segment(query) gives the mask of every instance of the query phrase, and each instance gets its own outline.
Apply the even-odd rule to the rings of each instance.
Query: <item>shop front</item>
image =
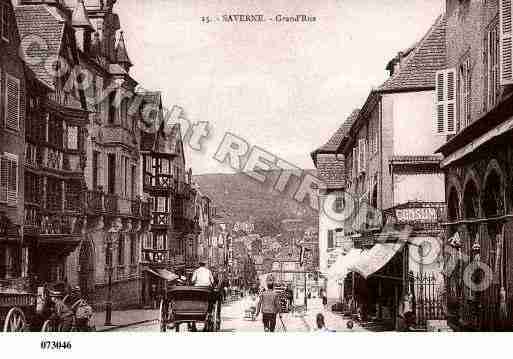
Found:
[[[384,211],[385,225],[380,229],[362,233],[355,242],[355,250],[360,249],[358,256],[354,256],[353,263],[346,268],[347,273],[342,284],[346,309],[359,314],[362,321],[379,323],[389,329],[400,329],[407,311],[417,320],[413,324],[421,327],[426,325],[426,320],[446,319],[441,310],[441,302],[443,295],[443,282],[441,274],[440,260],[442,252],[441,239],[443,232],[441,225],[444,218],[444,203],[422,203],[408,202]]]
[[[179,277],[178,275],[164,268],[157,268],[150,266],[144,266],[143,271],[142,300],[145,306],[149,306],[157,309],[161,299],[165,294],[170,284],[176,281]]]

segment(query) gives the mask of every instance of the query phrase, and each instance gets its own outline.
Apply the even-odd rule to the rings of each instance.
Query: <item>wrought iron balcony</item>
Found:
[[[78,217],[61,213],[48,213],[41,216],[41,234],[73,234],[77,231],[76,229],[77,221]]]

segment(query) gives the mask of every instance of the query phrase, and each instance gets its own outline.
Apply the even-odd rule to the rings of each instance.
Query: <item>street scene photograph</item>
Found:
[[[71,351],[77,340],[133,333],[152,333],[167,338],[232,333],[262,333],[266,338],[293,333],[341,333],[340,338],[409,332],[413,336],[449,337],[448,332],[508,332],[513,330],[513,6],[512,0],[278,0],[274,1],[140,0],[0,0],[0,332],[0,341],[39,332],[38,351]]]

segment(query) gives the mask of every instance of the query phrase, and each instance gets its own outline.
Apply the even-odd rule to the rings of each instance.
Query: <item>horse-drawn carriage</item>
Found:
[[[203,331],[216,331],[220,330],[221,322],[221,296],[219,290],[214,290],[208,287],[188,286],[172,286],[166,293],[160,304],[160,314],[159,319],[161,332],[165,332],[167,329],[174,328],[176,332],[180,330],[180,324],[187,323],[191,331],[196,331],[196,323],[203,323]]]
[[[49,332],[61,331],[62,327],[62,323],[55,314],[55,305],[51,300],[46,286],[38,287],[37,291],[31,291],[24,281],[20,279],[8,280],[0,281],[0,321],[4,332],[42,331]],[[73,308],[73,316],[70,327],[65,331],[85,331],[85,326],[76,315],[82,310],[77,310],[80,303]],[[62,300],[66,303],[66,295]],[[80,309],[85,308],[82,305]]]
[[[3,332],[21,332],[30,330],[31,325],[30,323],[35,316],[36,302],[36,296],[32,293],[26,291],[9,288],[10,289],[0,287],[0,318]]]

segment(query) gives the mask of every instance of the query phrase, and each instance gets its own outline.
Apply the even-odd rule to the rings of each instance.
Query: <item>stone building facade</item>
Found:
[[[22,247],[22,226],[24,222],[24,170],[23,166],[25,157],[25,77],[23,60],[18,56],[20,39],[14,11],[10,0],[1,0],[0,5],[0,16],[2,23],[0,30],[0,280],[26,277],[28,268],[27,257],[27,246]]]
[[[417,295],[409,284],[409,272],[436,271],[436,265],[428,266],[411,261],[420,242],[437,242],[442,230],[440,225],[444,217],[444,178],[439,166],[440,158],[434,151],[444,142],[433,130],[433,102],[435,98],[435,72],[445,67],[445,18],[440,16],[420,41],[412,47],[399,52],[387,65],[390,76],[382,85],[370,92],[363,106],[349,117],[326,145],[313,152],[312,156],[324,185],[320,189],[319,251],[321,267],[326,279],[328,300],[335,301],[354,299],[362,312],[379,318],[394,327],[398,325],[397,317],[404,295]],[[382,255],[375,259],[378,250]]]
[[[511,272],[513,195],[512,186],[513,171],[512,92],[513,79],[511,50],[512,46],[511,17],[513,9],[510,1],[465,1],[447,0],[446,5],[447,29],[447,68],[437,74],[437,90],[442,96],[434,103],[441,112],[446,111],[451,116],[435,117],[440,133],[446,141],[438,151],[444,155],[441,165],[446,177],[445,181],[448,218],[444,246],[445,261],[450,264],[446,276],[447,305],[449,320],[452,327],[459,330],[511,330],[513,305],[513,276]]]

